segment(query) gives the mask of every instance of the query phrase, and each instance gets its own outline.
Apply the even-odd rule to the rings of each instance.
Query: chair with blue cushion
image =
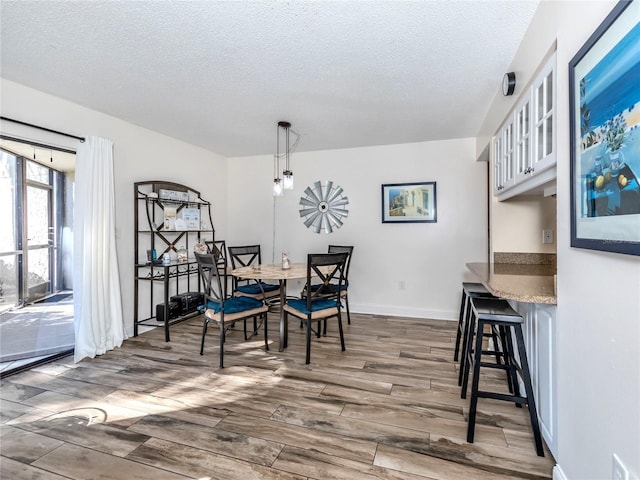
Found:
[[[346,309],[347,315],[347,323],[351,325],[348,294],[349,280],[349,272],[352,255],[354,247],[350,246],[328,245],[328,253],[339,253],[344,252],[348,253],[347,261],[345,271],[345,279],[344,284],[341,289],[341,298],[343,298],[345,302]]]
[[[286,316],[292,315],[300,319],[306,327],[306,357],[305,364],[310,364],[310,356],[312,323],[316,324],[315,336],[320,337],[320,322],[335,317],[338,322],[341,350],[345,352],[345,347],[341,311],[342,307],[341,298],[341,289],[344,284],[347,264],[349,254],[345,252],[338,253],[308,254],[307,261],[307,272],[305,290],[307,294],[302,298],[288,300],[283,308],[285,317],[285,325],[287,321]],[[320,288],[312,289],[312,279]],[[319,285],[317,279],[321,280]]]
[[[226,332],[234,326],[236,322],[242,320],[244,324],[245,334],[245,340],[247,339],[246,332],[246,320],[252,317],[254,321],[254,334],[258,331],[257,318],[261,318],[264,326],[264,333],[265,349],[268,350],[267,316],[268,308],[263,301],[248,297],[226,297],[219,270],[219,257],[215,254],[200,254],[196,252],[195,256],[198,264],[198,269],[204,285],[204,305],[198,308],[204,312],[200,354],[203,355],[205,338],[209,322],[216,322],[220,328],[219,363],[220,368],[224,368],[224,347]]]
[[[280,293],[280,289],[279,285],[267,283],[261,280],[239,278],[234,276],[233,279],[233,296],[238,297],[242,296],[262,300],[269,303],[279,297]],[[231,262],[232,269],[248,266],[261,264],[261,252],[260,245],[252,245],[248,246],[227,246],[228,256]]]
[[[350,264],[354,247],[352,246],[348,246],[328,245],[328,253],[341,253],[343,252],[348,253],[347,261],[345,269],[345,276],[344,283],[340,290],[341,297],[345,303],[347,315],[347,323],[351,325],[350,317],[350,313],[348,296],[349,278],[349,272]],[[313,291],[319,288],[323,285],[315,284],[311,288]],[[305,290],[303,290],[302,294],[303,298],[306,295]],[[326,335],[326,323],[325,321],[324,332]],[[336,288],[336,285],[331,285],[330,288]]]

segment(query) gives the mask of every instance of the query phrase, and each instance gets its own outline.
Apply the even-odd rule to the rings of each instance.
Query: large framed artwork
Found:
[[[436,182],[421,182],[419,183],[409,183],[387,184],[382,184],[382,223],[437,223]]]
[[[640,255],[640,0],[619,2],[603,22],[569,63],[571,203],[571,246],[575,247],[634,255]]]

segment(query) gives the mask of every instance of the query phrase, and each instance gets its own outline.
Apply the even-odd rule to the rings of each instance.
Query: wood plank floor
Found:
[[[1,380],[0,478],[12,479],[133,479],[137,480],[188,479],[210,480],[293,479],[443,479],[551,479],[554,461],[547,450],[545,458],[536,457],[527,409],[494,400],[480,400],[475,444],[465,443],[468,400],[460,399],[456,365],[452,362],[455,322],[352,314],[352,325],[345,325],[346,352],[340,352],[336,322],[330,323],[327,337],[312,340],[311,365],[304,365],[304,336],[297,324],[290,326],[289,349],[277,352],[277,314],[269,314],[271,350],[266,352],[261,337],[244,342],[241,330],[229,332],[225,349],[226,368],[218,370],[217,328],[209,329],[203,357],[199,355],[201,316],[172,326],[172,341],[165,344],[161,328],[124,341],[123,347],[74,365],[70,357]],[[496,373],[481,377],[481,383],[504,387],[504,377]]]

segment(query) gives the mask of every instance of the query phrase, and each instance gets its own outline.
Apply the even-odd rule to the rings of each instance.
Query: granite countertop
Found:
[[[497,296],[521,302],[548,304],[556,305],[557,301],[555,289],[554,275],[556,274],[556,266],[552,264],[505,263],[467,263],[469,270],[474,273],[490,292]]]

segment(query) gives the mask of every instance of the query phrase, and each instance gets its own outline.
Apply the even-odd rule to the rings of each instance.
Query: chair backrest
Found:
[[[345,280],[349,279],[348,278],[350,265],[354,246],[328,245],[328,253],[340,253],[344,252],[348,253],[348,256],[345,271]]]
[[[194,252],[198,265],[199,274],[204,286],[205,304],[210,300],[217,302],[224,302],[226,289],[224,289],[220,276],[219,269],[218,270],[220,257],[214,253],[206,254],[202,254]]]
[[[209,254],[215,254],[218,258],[218,264],[226,263],[226,244],[225,240],[219,240],[213,241],[207,240],[205,242]]]
[[[248,246],[231,246],[227,247],[228,252],[231,263],[233,269],[261,263],[261,252],[260,245],[250,245]]]
[[[322,299],[335,300],[338,308],[340,307],[341,303],[339,299],[341,289],[345,281],[346,275],[346,264],[349,256],[348,252],[334,253],[308,254],[307,259],[307,270],[306,291],[310,293],[306,295],[308,311],[312,311],[312,304],[314,300]],[[321,286],[318,288],[311,288],[313,284]]]
[[[247,246],[231,246],[227,247],[228,255],[231,262],[232,269],[253,265],[257,265],[261,263],[261,249],[260,245],[249,245]],[[253,279],[245,279],[234,276],[232,280],[232,288],[234,292],[240,285],[259,284],[261,280]]]

